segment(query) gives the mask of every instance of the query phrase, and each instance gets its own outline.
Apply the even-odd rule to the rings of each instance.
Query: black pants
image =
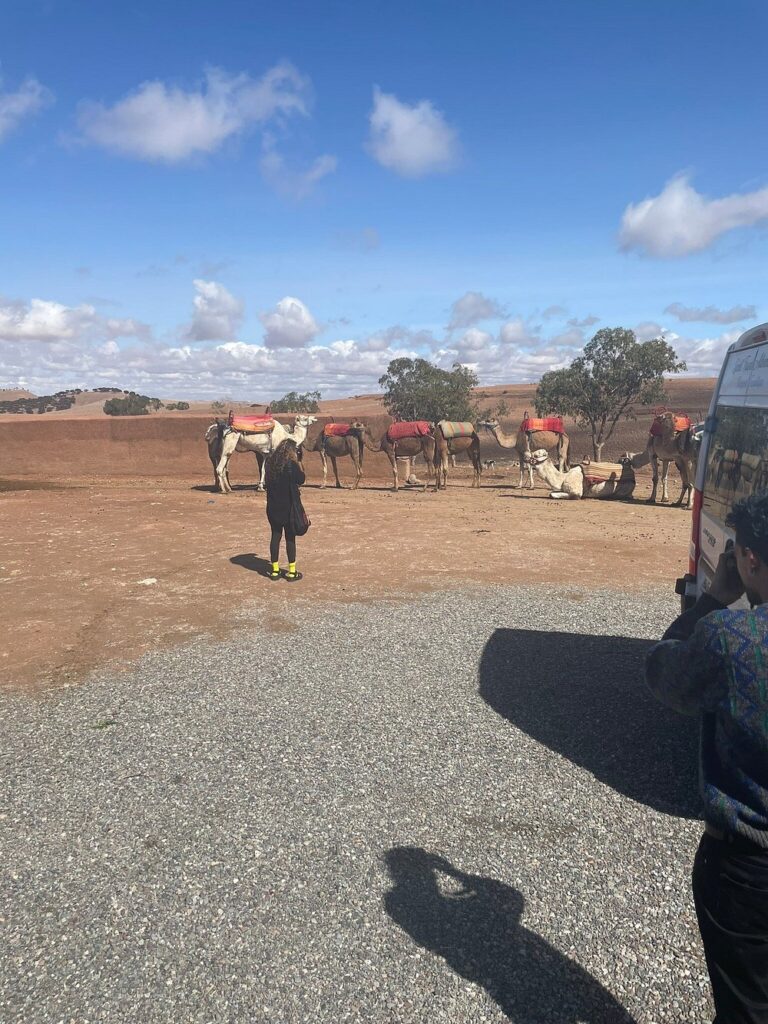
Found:
[[[279,560],[279,552],[281,539],[284,531],[285,533],[286,551],[289,563],[294,563],[296,560],[296,536],[290,529],[288,525],[278,525],[271,523],[270,559],[274,563]]]
[[[768,1024],[768,853],[743,840],[725,841],[704,834],[695,857],[692,879],[695,904],[716,1010],[715,1024]]]

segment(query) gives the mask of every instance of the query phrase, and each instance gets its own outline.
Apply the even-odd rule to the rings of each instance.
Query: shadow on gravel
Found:
[[[632,1024],[633,1019],[591,975],[520,923],[525,901],[521,892],[497,880],[460,871],[443,858],[416,847],[394,847],[384,855],[393,886],[383,899],[386,912],[418,945],[438,955],[460,976],[483,987],[512,1021],[521,1024],[573,1024],[584,1021],[596,1024]]]
[[[644,658],[653,641],[622,637],[506,629],[497,629],[487,642],[480,662],[479,694],[495,711],[537,741],[591,772],[596,778],[634,800],[665,813],[692,818],[701,816],[697,788],[698,720],[681,716],[658,703],[646,688],[643,676]]]

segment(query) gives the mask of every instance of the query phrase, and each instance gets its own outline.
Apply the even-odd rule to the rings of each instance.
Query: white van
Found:
[[[708,591],[720,554],[734,541],[733,531],[725,526],[725,518],[735,501],[755,491],[768,489],[768,324],[762,324],[744,333],[728,350],[711,403],[700,447],[695,482],[691,544],[689,554],[689,573],[677,582],[676,592],[681,595],[683,610],[691,607],[701,593]]]

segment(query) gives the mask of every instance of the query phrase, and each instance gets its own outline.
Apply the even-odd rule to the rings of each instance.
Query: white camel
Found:
[[[559,470],[545,449],[538,449],[530,453],[524,453],[525,461],[544,481],[550,489],[550,499],[608,498],[627,499],[632,496],[635,486],[634,472],[628,460],[624,460],[619,464],[594,463],[588,460],[566,471]]]
[[[213,470],[213,487],[215,491],[219,490],[217,467],[220,459],[223,439],[228,429],[226,420],[219,419],[207,428],[204,436]],[[261,452],[256,451],[257,473],[261,478],[261,471],[265,456]],[[228,466],[225,472],[228,488],[229,484]]]
[[[221,493],[230,493],[232,489],[228,477],[228,466],[229,460],[234,452],[253,452],[263,457],[269,454],[285,439],[291,439],[299,446],[305,441],[309,427],[318,420],[315,416],[300,414],[296,416],[292,430],[277,421],[270,433],[247,434],[228,428],[224,430],[216,473],[217,485]],[[265,459],[262,459],[258,490],[264,490]]]

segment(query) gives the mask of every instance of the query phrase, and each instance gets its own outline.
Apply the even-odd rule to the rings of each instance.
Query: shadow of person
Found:
[[[622,794],[664,813],[693,818],[700,816],[697,782],[698,726],[696,719],[684,717],[660,705],[646,688],[643,676],[644,659],[652,641],[624,637],[508,629],[498,629],[492,634],[483,651],[479,673],[479,694],[496,712],[537,741],[564,756]]]
[[[446,859],[416,847],[394,847],[384,857],[393,884],[383,900],[387,915],[419,945],[442,957],[457,974],[471,982],[482,985],[510,1019],[521,1024],[576,1024],[583,1021],[598,1024],[629,1024],[634,1018],[586,971],[520,923],[525,900],[519,891],[493,878],[464,873],[451,865]]]
[[[229,559],[230,563],[244,568],[257,573],[263,576],[267,576],[271,569],[271,562],[252,553],[244,553],[233,556]]]

